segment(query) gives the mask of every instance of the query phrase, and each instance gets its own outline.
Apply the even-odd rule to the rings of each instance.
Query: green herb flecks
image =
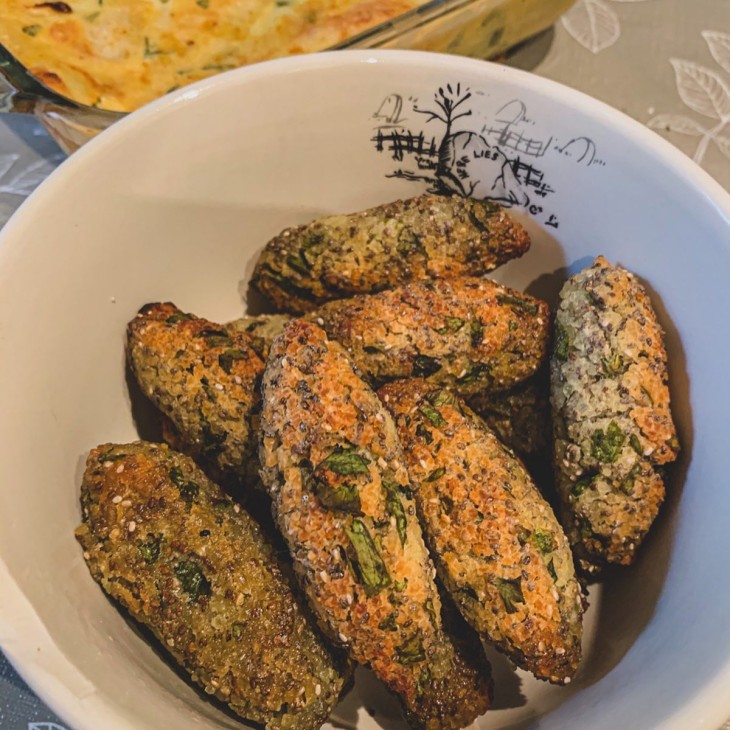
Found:
[[[378,628],[383,631],[397,631],[398,626],[396,620],[397,616],[396,612],[392,612],[384,619],[378,624]]]
[[[442,427],[446,425],[446,421],[438,410],[428,403],[423,403],[419,408],[419,412],[429,420],[431,424],[437,427]]]
[[[628,495],[632,494],[633,492],[635,481],[641,470],[641,465],[637,462],[632,466],[627,475],[622,481],[619,486],[620,491]]]
[[[199,485],[193,481],[189,480],[186,480],[181,470],[177,467],[173,467],[168,474],[170,478],[178,489],[182,498],[190,505],[196,500],[199,493]]]
[[[556,542],[553,536],[548,532],[539,529],[532,532],[531,539],[533,543],[542,554],[546,554],[555,550],[557,546]]]
[[[425,653],[420,634],[416,633],[410,638],[396,649],[397,661],[403,665],[409,665],[425,660]]]
[[[425,601],[424,606],[431,620],[432,626],[437,626],[438,624],[436,611],[434,607],[433,600],[430,598]]]
[[[441,364],[438,359],[424,355],[417,355],[414,361],[412,374],[416,377],[427,377],[435,373],[441,369]]]
[[[469,324],[469,328],[470,340],[472,347],[478,347],[482,343],[484,335],[484,327],[479,320],[472,320]]]
[[[510,614],[519,611],[514,604],[524,604],[525,602],[521,587],[521,578],[511,579],[505,579],[497,578],[495,582],[497,588],[503,601],[506,611]]]
[[[160,553],[162,537],[160,536],[156,536],[151,533],[147,533],[148,540],[145,542],[138,545],[139,551],[144,561],[149,564],[156,562],[158,560]]]
[[[304,257],[302,251],[298,251],[297,255],[291,254],[287,256],[285,260],[287,265],[292,269],[303,276],[309,276],[311,266]]]
[[[605,432],[601,429],[596,430],[592,436],[592,454],[594,458],[603,463],[613,463],[617,460],[626,439],[626,435],[614,421],[611,421],[608,426]]]
[[[194,315],[180,311],[173,314],[165,320],[166,324],[174,325],[184,321],[189,321],[197,319]]]
[[[558,324],[556,326],[556,333],[554,347],[554,354],[557,360],[565,362],[567,360],[570,347],[570,340],[566,329],[562,325]]]
[[[209,7],[209,0],[196,0],[196,4],[200,7],[204,9],[208,9]]]
[[[533,316],[537,315],[539,309],[537,303],[525,297],[509,294],[497,294],[496,298],[498,303],[504,305],[508,305],[512,307],[520,313],[527,314]]]
[[[629,437],[629,444],[634,450],[638,455],[643,456],[644,451],[641,442],[639,438],[636,434],[632,432]]]
[[[450,405],[455,408],[458,408],[459,404],[455,395],[447,389],[440,389],[430,393],[427,397],[428,402],[437,408],[443,405]]]
[[[546,567],[547,567],[548,572],[554,581],[557,582],[558,578],[554,565],[554,560],[555,559],[551,558]]]
[[[465,323],[463,319],[456,317],[445,317],[445,325],[442,327],[436,330],[436,332],[443,335],[448,332],[455,333],[459,331],[463,327]]]
[[[184,592],[188,594],[192,600],[197,601],[203,596],[209,596],[211,593],[211,584],[197,564],[191,561],[183,561],[174,566],[174,572],[179,581]]]
[[[573,497],[578,498],[590,487],[591,487],[597,476],[596,474],[592,474],[583,477],[575,482],[571,488],[571,493]]]
[[[444,475],[446,471],[445,467],[442,466],[434,470],[426,477],[425,482],[433,482],[438,480]]]
[[[357,447],[341,447],[339,446],[318,465],[317,469],[326,469],[342,476],[348,476],[368,473],[368,465],[371,461],[357,452]]]
[[[199,332],[196,336],[205,340],[207,344],[210,348],[223,347],[229,347],[233,344],[229,333],[223,329],[205,328]]]
[[[357,488],[354,484],[346,483],[337,487],[333,487],[318,478],[314,480],[315,491],[322,505],[328,508],[359,515],[361,514],[361,504],[359,492]]]
[[[112,453],[110,450],[99,455],[98,460],[101,464],[107,461],[113,462],[126,458],[127,454],[123,453]]]
[[[34,38],[40,31],[42,29],[40,25],[36,24],[31,25],[23,26],[21,30],[24,33]]]
[[[405,545],[407,533],[407,523],[405,513],[399,493],[399,485],[395,482],[383,478],[382,483],[386,493],[386,511],[395,519],[397,531],[402,545]]]
[[[430,445],[433,441],[433,436],[431,432],[421,423],[419,423],[416,428],[416,435],[424,440],[426,444]]]
[[[232,348],[226,350],[218,356],[218,362],[221,368],[229,375],[233,366],[234,362],[247,360],[249,356],[247,353],[239,349]]]
[[[166,55],[166,52],[161,50],[151,42],[149,38],[146,35],[144,38],[144,47],[143,58],[150,58],[161,55]]]
[[[623,356],[619,352],[614,352],[609,357],[601,359],[604,374],[608,376],[613,376],[622,374],[626,368]]]
[[[363,584],[367,595],[374,596],[391,583],[386,566],[364,522],[360,518],[355,518],[350,528],[344,528],[355,554],[355,558],[352,562],[356,579]]]
[[[466,368],[465,367],[466,372],[455,380],[461,384],[465,384],[473,382],[489,374],[491,369],[489,365],[484,363],[480,363],[470,362]]]

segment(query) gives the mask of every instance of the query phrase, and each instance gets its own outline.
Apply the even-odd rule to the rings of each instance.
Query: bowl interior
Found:
[[[730,356],[723,313],[730,309],[730,206],[717,187],[652,135],[601,105],[563,88],[507,68],[451,57],[399,52],[350,52],[274,62],[216,77],[155,103],[124,120],[71,158],[28,202],[4,231],[0,245],[0,499],[0,641],[33,688],[76,728],[241,727],[240,723],[200,697],[108,601],[90,577],[72,533],[80,518],[77,490],[87,450],[101,442],[133,440],[138,433],[124,371],[124,325],[145,302],[167,300],[214,320],[231,320],[256,303],[246,287],[258,249],[279,229],[327,213],[352,211],[430,189],[492,197],[511,206],[533,233],[533,247],[525,257],[502,268],[496,278],[553,302],[564,278],[600,254],[637,272],[651,291],[667,336],[674,410],[683,446],[682,458],[671,473],[667,503],[634,568],[608,573],[602,585],[593,588],[587,617],[584,667],[567,689],[538,683],[495,654],[496,707],[477,727],[506,728],[714,728],[729,712],[730,637],[726,515],[730,510],[723,450],[724,409],[730,390],[724,364]],[[396,704],[365,671],[335,715],[336,727],[401,728]]]

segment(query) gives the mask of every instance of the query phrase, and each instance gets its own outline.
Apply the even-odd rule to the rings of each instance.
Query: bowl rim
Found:
[[[436,70],[443,74],[444,68],[482,74],[484,79],[514,83],[530,93],[561,101],[602,125],[611,127],[641,146],[650,156],[685,179],[705,197],[727,222],[730,232],[730,194],[719,183],[676,147],[640,122],[583,92],[533,73],[488,61],[432,52],[387,49],[367,50],[351,49],[277,59],[232,70],[210,77],[153,101],[130,113],[86,144],[65,161],[23,202],[0,232],[0,280],[6,266],[21,254],[23,227],[50,198],[63,193],[65,182],[96,157],[103,157],[105,150],[146,121],[180,104],[189,104],[224,89],[242,93],[248,83],[269,77],[316,72],[321,69],[357,67],[362,64],[380,64]],[[0,596],[0,648],[20,676],[49,707],[77,730],[90,730],[99,726],[110,727],[109,722],[121,722],[120,727],[129,726],[94,692],[81,698],[62,680],[49,674],[40,664],[28,660],[31,644],[66,665],[72,675],[76,670],[58,649],[0,555]],[[698,723],[694,727],[698,730],[717,730],[730,714],[730,697],[725,689],[730,685],[730,659],[729,655],[724,666],[707,685],[681,708],[681,715],[692,715]],[[682,730],[676,715],[660,727]],[[723,696],[728,698],[723,706],[717,700]],[[730,246],[730,237],[723,244]]]

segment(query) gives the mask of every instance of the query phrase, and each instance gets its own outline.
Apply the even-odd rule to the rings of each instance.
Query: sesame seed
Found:
[[[348,605],[351,605],[353,602],[353,596],[350,594],[346,594],[345,599]]]
[[[88,560],[89,558],[90,560],[90,554],[88,551],[84,551],[83,554],[84,559]]]
[[[421,459],[419,461],[420,466],[424,469],[428,468],[427,467],[425,460]]]
[[[559,648],[556,648],[556,654],[560,656],[561,655],[565,654],[566,652],[565,648],[561,647],[557,647]]]
[[[242,380],[240,376],[236,375],[234,377],[234,382],[239,385],[242,384]]]
[[[215,389],[219,391],[223,391],[224,389],[223,385],[219,383],[215,383],[214,385]]]
[[[243,604],[244,600],[244,595],[241,593],[239,593],[236,598],[235,600],[235,604],[240,607]]]
[[[539,652],[544,652],[545,648],[545,646],[544,642],[540,641],[538,644],[538,648],[537,646]]]
[[[136,523],[133,519],[128,523],[127,528],[130,533],[135,531],[136,527]]]
[[[388,465],[386,460],[381,456],[379,457],[378,458],[378,464],[382,469],[386,469]]]
[[[124,507],[130,507],[132,504],[131,500],[127,499],[126,499],[121,502],[121,506]]]
[[[167,645],[171,647],[175,646],[175,642],[173,638],[168,638],[166,641]]]
[[[566,685],[570,683],[571,682],[571,678],[569,677],[565,677],[563,681]]]
[[[321,685],[319,684],[318,683],[315,687],[315,694],[316,696],[320,696],[321,694]]]
[[[234,504],[233,509],[235,513],[240,513],[240,505],[236,504]]]
[[[122,473],[124,470],[124,464],[121,464],[117,467],[116,472],[117,474]]]
[[[118,504],[122,501],[122,497],[118,495],[117,495],[113,497],[112,502],[112,503],[117,504]]]
[[[324,321],[323,318],[319,317],[318,316],[317,321],[316,319],[318,325],[322,326],[324,325]]]
[[[103,463],[103,467],[107,469],[111,467],[112,466],[112,462],[110,461],[106,461]]]
[[[459,374],[457,377],[459,378],[463,378],[467,373],[467,369],[465,367]]]
[[[347,637],[347,636],[340,632],[338,635],[339,640],[343,643],[347,643],[349,641]]]

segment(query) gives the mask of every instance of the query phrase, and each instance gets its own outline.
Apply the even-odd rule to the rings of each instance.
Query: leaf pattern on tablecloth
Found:
[[[562,24],[570,35],[585,48],[595,54],[613,45],[619,39],[621,32],[620,22],[618,16],[610,6],[602,0],[579,0],[561,18]],[[636,2],[642,2],[646,0],[611,0],[615,2],[631,3]]]
[[[62,726],[53,722],[28,722],[28,730],[67,730]]]
[[[710,52],[715,60],[726,72],[730,73],[730,34],[716,31],[705,30],[701,32],[708,45]]]
[[[699,136],[700,140],[693,156],[694,161],[701,165],[711,143],[715,144],[722,154],[730,159],[730,138],[723,133],[730,123],[730,87],[719,73],[698,63],[682,59],[671,58],[670,62],[675,72],[675,80],[679,97],[688,108],[697,113],[714,120],[713,124],[707,127],[692,118],[677,114],[658,114],[647,122],[648,127],[658,130],[676,132],[684,135]],[[724,70],[730,72],[730,35],[715,31],[706,30],[701,33],[713,57]]]
[[[20,158],[19,154],[0,155],[0,194],[4,193],[26,197],[40,184],[65,157],[62,152],[45,159],[40,159],[29,165],[18,170],[16,164]]]

